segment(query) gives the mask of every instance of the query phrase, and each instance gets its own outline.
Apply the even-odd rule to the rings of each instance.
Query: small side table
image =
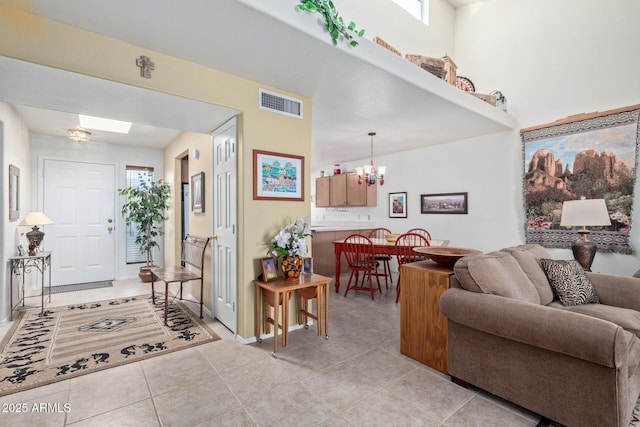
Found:
[[[20,304],[25,309],[25,275],[35,269],[41,273],[41,284],[42,288],[40,296],[41,298],[41,313],[43,312],[44,306],[45,284],[45,274],[48,269],[48,286],[49,302],[51,302],[51,257],[52,251],[37,252],[34,256],[25,255],[9,257],[11,277],[10,285],[11,307],[11,321],[13,318],[13,311],[20,308]],[[21,283],[18,284],[18,300],[14,306],[13,302],[14,276],[21,276]]]
[[[318,322],[324,322],[324,329],[326,338],[328,338],[328,310],[329,286],[331,278],[316,274],[302,273],[297,281],[286,281],[282,279],[269,282],[263,282],[258,280],[254,280],[256,296],[255,329],[257,342],[261,342],[262,320],[262,314],[261,316],[263,302],[261,289],[265,289],[273,293],[274,319],[274,348],[272,354],[276,358],[278,339],[279,309],[279,298],[281,294],[283,299],[282,342],[282,347],[288,346],[288,311],[289,293],[298,290],[315,286],[318,286],[318,304],[323,304],[322,319],[318,319]]]

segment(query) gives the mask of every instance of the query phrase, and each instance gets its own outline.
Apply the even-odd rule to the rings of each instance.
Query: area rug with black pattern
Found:
[[[0,344],[0,396],[10,394],[81,375],[210,342],[220,339],[212,330],[178,301],[170,304],[167,319],[168,326],[164,326],[164,300],[157,297],[155,306],[148,295],[80,304],[25,311],[16,319]]]

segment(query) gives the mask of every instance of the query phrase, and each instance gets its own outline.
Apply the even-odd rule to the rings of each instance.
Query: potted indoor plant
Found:
[[[126,197],[126,201],[122,207],[121,211],[127,225],[135,225],[137,232],[135,243],[146,257],[145,265],[140,268],[140,279],[144,282],[151,282],[151,274],[149,270],[153,265],[153,248],[159,246],[155,238],[164,234],[165,211],[169,208],[170,186],[160,180],[156,181],[144,179],[141,174],[139,185],[117,190],[119,194]]]
[[[270,241],[270,254],[280,261],[281,268],[283,272],[285,280],[298,280],[302,267],[302,256],[307,255],[307,245],[306,238],[311,235],[306,218],[302,217],[287,225],[276,234]]]

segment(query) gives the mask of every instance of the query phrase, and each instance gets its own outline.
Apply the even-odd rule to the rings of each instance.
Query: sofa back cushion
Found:
[[[540,304],[540,298],[534,285],[524,272],[514,257],[507,252],[499,251],[485,254],[462,257],[454,266],[454,272],[460,284],[465,290],[497,295],[533,303]]]
[[[554,300],[554,295],[553,290],[545,273],[540,264],[540,259],[547,259],[551,257],[546,249],[540,245],[536,244],[527,244],[503,249],[502,250],[510,253],[517,261],[524,272],[529,278],[535,287],[539,295],[541,304],[546,305]]]

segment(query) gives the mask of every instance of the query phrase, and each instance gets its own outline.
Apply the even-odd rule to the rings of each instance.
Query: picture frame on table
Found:
[[[313,258],[311,257],[304,257],[302,258],[303,262],[303,268],[302,272],[304,273],[313,274]]]
[[[262,279],[263,282],[269,282],[274,281],[278,279],[277,272],[274,259],[271,257],[265,257],[261,259]]]
[[[468,214],[468,192],[461,192],[457,193],[421,194],[421,214]]]
[[[253,149],[253,185],[254,189],[253,196],[253,200],[275,200],[304,201],[304,157],[302,156]]]
[[[199,172],[201,173],[196,174],[191,177],[191,190],[192,212],[197,213],[205,213],[205,189],[204,172]]]
[[[389,218],[407,218],[407,192],[395,192],[393,193],[389,193]]]

